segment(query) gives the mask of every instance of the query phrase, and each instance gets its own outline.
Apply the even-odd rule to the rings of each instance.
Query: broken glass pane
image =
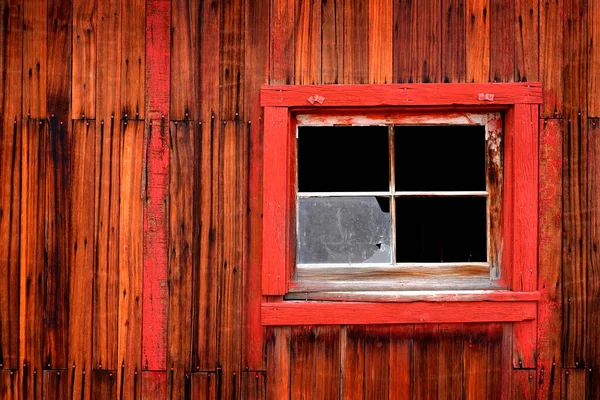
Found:
[[[346,264],[365,263],[391,263],[391,222],[388,198],[366,197],[316,197],[312,198],[299,198],[298,203],[297,264],[330,263],[342,263]]]

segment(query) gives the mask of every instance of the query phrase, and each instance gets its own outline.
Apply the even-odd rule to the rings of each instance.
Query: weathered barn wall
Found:
[[[594,0],[214,0],[0,0],[0,398],[175,398],[349,398],[600,398],[600,349],[595,342],[600,332],[600,262],[598,255],[600,72],[600,3]],[[534,81],[543,81],[544,103],[540,109],[541,147],[539,285],[543,298],[539,310],[537,365],[511,366],[511,324],[289,327],[262,329],[256,324],[260,302],[260,192],[249,191],[249,182],[260,185],[261,119],[258,91],[261,84]]]

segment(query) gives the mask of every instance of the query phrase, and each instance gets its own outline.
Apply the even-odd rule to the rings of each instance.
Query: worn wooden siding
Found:
[[[600,4],[593,0],[220,0],[0,0],[0,398],[59,399],[206,398],[366,398],[370,399],[477,398],[600,398],[600,349],[595,342],[600,332],[600,261],[598,257],[600,186]],[[262,122],[258,93],[261,83],[512,82],[542,80],[545,100],[540,109],[540,223],[538,288],[544,296],[540,304],[536,359],[513,367],[510,324],[288,327],[262,329],[256,323],[260,301],[261,192],[248,189],[261,186]]]

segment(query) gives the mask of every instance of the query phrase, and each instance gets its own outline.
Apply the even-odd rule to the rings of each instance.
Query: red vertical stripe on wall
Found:
[[[147,119],[145,143],[145,176],[146,196],[144,210],[143,298],[142,309],[143,315],[142,338],[142,368],[146,370],[165,370],[166,366],[168,279],[168,203],[169,177],[168,116],[170,92],[170,38],[171,6],[169,0],[147,0],[146,7],[146,115]]]

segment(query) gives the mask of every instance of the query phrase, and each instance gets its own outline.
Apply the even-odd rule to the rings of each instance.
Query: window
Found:
[[[277,296],[263,305],[262,322],[270,324],[524,321],[536,318],[537,231],[537,108],[541,100],[541,84],[456,84],[264,86],[260,98],[264,107],[262,279],[263,296]],[[448,314],[445,304],[450,301],[458,312]],[[491,314],[480,311],[487,308],[495,310]]]

